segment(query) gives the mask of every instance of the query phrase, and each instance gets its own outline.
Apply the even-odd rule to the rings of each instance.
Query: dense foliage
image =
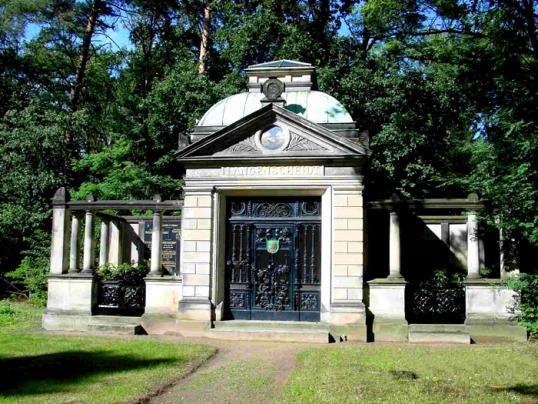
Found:
[[[118,265],[106,264],[97,268],[95,276],[102,281],[116,281],[128,285],[135,285],[140,284],[148,273],[149,269],[147,262],[142,262],[136,265],[132,265],[128,263],[123,263]]]
[[[65,185],[76,198],[92,193],[97,198],[150,198],[154,192],[173,198],[181,195],[181,171],[172,158],[178,143],[213,102],[247,88],[241,70],[250,64],[281,58],[304,60],[318,66],[317,85],[343,102],[363,131],[369,131],[373,151],[369,189],[370,197],[385,197],[395,191],[407,197],[462,196],[475,191],[490,202],[484,217],[492,226],[500,215],[511,255],[510,265],[533,272],[538,241],[537,195],[538,97],[538,51],[537,16],[533,0],[320,0],[183,1],[115,0],[0,0],[0,268],[3,273],[15,271],[11,278],[22,280],[29,291],[36,286],[27,282],[46,270],[47,235],[50,228],[50,199],[57,187]],[[129,36],[130,46],[119,48],[109,36],[121,32]],[[201,25],[207,27],[207,52],[200,70],[199,55],[203,46]],[[206,7],[211,9],[209,24],[201,24]]]
[[[519,275],[508,278],[506,284],[511,288],[516,291],[514,307],[512,309],[516,318],[519,320],[520,324],[526,326],[529,332],[538,336],[538,274],[519,274]]]

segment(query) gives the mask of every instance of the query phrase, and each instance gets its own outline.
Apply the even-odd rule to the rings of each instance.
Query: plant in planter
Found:
[[[99,267],[95,273],[96,277],[99,281],[116,281],[125,284],[134,285],[142,283],[144,278],[150,270],[146,261],[135,264],[123,263],[118,265],[108,264]]]
[[[126,263],[115,266],[116,265],[108,264],[99,267],[95,274],[97,281],[97,311],[103,314],[120,314],[138,315],[143,313],[145,305],[145,287],[144,278],[148,271],[148,266],[146,262],[142,262],[135,265]]]

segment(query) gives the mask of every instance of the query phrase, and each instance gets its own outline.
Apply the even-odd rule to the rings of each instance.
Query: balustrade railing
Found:
[[[109,264],[116,266],[126,263],[134,265],[149,259],[150,269],[148,276],[177,275],[177,273],[169,274],[162,263],[163,213],[181,210],[183,202],[178,200],[162,200],[158,194],[151,200],[96,200],[90,195],[83,201],[77,200],[71,201],[66,190],[62,188],[57,191],[53,200],[53,230],[51,260],[51,274],[64,274],[68,273],[72,276],[94,276],[96,268]],[[143,312],[145,295],[144,283],[131,284],[115,280],[97,279],[98,288],[96,307],[102,311],[123,313],[128,312],[135,314]],[[139,218],[133,222],[133,217],[106,213],[110,210],[129,212],[133,210],[151,211],[151,251],[147,246],[150,240],[145,240],[145,224],[149,218]],[[96,225],[99,221],[99,236],[96,235]],[[96,237],[99,241],[97,248]]]

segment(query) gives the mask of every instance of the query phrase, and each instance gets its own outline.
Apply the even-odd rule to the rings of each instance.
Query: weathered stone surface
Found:
[[[182,293],[181,282],[175,277],[148,277],[145,279],[146,289],[146,301],[145,314],[149,315],[154,314],[165,314],[174,315],[177,311],[178,302],[181,300]]]

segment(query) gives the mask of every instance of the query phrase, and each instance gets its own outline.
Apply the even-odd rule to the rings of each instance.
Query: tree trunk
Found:
[[[522,3],[523,13],[525,17],[527,23],[526,25],[527,31],[534,56],[538,58],[538,34],[536,28],[535,16],[534,9],[533,0],[523,0]]]
[[[199,74],[204,75],[206,72],[206,63],[205,58],[208,52],[209,46],[209,42],[210,18],[210,13],[211,11],[209,1],[204,8],[204,13],[201,32],[201,37],[199,59]]]
[[[99,13],[102,7],[102,0],[94,0],[90,10],[85,31],[83,37],[82,43],[79,56],[79,63],[77,67],[75,79],[70,91],[70,108],[71,112],[75,112],[78,109],[81,91],[82,90],[85,71],[88,60],[91,43]]]

